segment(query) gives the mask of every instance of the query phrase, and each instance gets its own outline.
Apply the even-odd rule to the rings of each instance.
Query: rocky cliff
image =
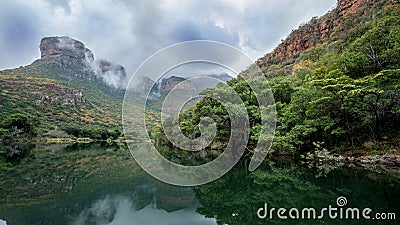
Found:
[[[64,58],[62,57],[68,58],[72,60],[78,60],[82,62],[89,62],[89,63],[94,61],[94,57],[92,52],[81,42],[68,37],[62,36],[64,37],[46,37],[42,39],[40,43],[41,59],[60,58]]]
[[[338,0],[337,6],[326,14],[320,18],[316,17],[312,18],[309,22],[300,26],[297,30],[293,30],[291,34],[276,47],[274,51],[257,60],[257,64],[262,68],[266,67],[269,63],[284,62],[288,58],[313,47],[323,44],[325,40],[334,35],[340,36],[348,30],[364,22],[364,21],[357,19],[361,16],[366,16],[371,18],[375,17],[378,12],[384,12],[385,9],[399,3],[399,0]]]
[[[85,45],[81,42],[66,36],[60,37],[46,37],[41,40],[40,44],[41,58],[39,61],[62,69],[68,72],[73,76],[77,77],[86,78],[89,80],[99,80],[115,88],[122,87],[126,77],[125,70],[123,66],[104,60],[96,60],[91,50],[85,47]]]

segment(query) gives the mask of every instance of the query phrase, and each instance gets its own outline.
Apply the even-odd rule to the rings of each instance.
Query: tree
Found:
[[[13,137],[17,138],[22,137],[31,137],[35,135],[35,131],[34,126],[32,121],[27,115],[21,114],[10,114],[5,120],[2,126],[3,128],[4,129],[8,130],[9,134]],[[2,132],[6,134],[5,131]]]

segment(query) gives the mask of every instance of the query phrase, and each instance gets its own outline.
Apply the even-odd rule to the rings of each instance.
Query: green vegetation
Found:
[[[399,205],[395,202],[399,197],[397,185],[398,179],[382,174],[377,176],[372,172],[368,172],[354,168],[343,168],[330,173],[329,177],[317,178],[313,175],[316,171],[296,166],[283,160],[279,163],[265,163],[262,168],[251,173],[247,173],[243,166],[239,164],[224,176],[214,182],[200,186],[194,189],[197,198],[201,206],[196,210],[201,214],[209,218],[216,218],[217,224],[228,224],[232,225],[255,224],[349,224],[349,220],[332,220],[326,213],[324,219],[306,219],[302,220],[290,219],[282,220],[277,217],[276,210],[282,207],[288,209],[295,208],[300,209],[314,207],[320,216],[320,210],[329,205],[336,206],[336,199],[340,196],[347,196],[348,206],[362,208],[369,207],[381,212],[388,211],[398,211]],[[268,209],[277,208],[273,213],[273,220],[268,217],[263,220],[257,217],[257,210],[263,206],[268,203]],[[393,221],[380,221],[376,220],[372,223],[361,219],[352,221],[350,224],[397,224]]]
[[[272,150],[277,153],[303,153],[315,149],[314,143],[319,143],[331,151],[341,152],[351,150],[356,153],[356,149],[367,150],[365,143],[372,143],[376,146],[381,146],[381,152],[399,145],[400,141],[400,132],[398,128],[400,124],[400,24],[400,7],[396,6],[390,10],[380,13],[372,20],[368,20],[367,16],[359,18],[364,20],[362,26],[355,26],[350,30],[332,36],[318,46],[309,50],[293,56],[282,63],[270,61],[267,67],[263,69],[275,98],[277,114],[277,128]],[[217,124],[218,129],[216,139],[209,147],[216,144],[222,147],[226,146],[230,132],[230,119],[223,106],[215,100],[209,97],[205,97],[195,107],[181,113],[179,124],[182,131],[187,137],[192,138],[200,136],[199,123],[202,118],[211,116]],[[237,92],[245,104],[250,118],[250,139],[248,149],[252,149],[260,138],[260,110],[254,94],[245,81],[240,76],[227,83]],[[217,95],[227,90],[221,87],[205,91],[208,96]],[[156,135],[159,144],[169,144],[160,128]]]
[[[122,91],[108,87],[95,81],[88,80],[87,78],[74,76],[65,71],[58,69],[45,62],[38,61],[30,65],[10,70],[5,70],[0,72],[0,102],[2,121],[9,116],[15,114],[24,115],[31,120],[34,124],[35,131],[39,137],[65,137],[64,132],[71,137],[86,137],[99,140],[116,139],[122,135],[121,118]],[[3,125],[0,129],[0,137],[7,137],[11,135]]]
[[[24,157],[18,159],[0,160],[0,192],[3,196],[0,201],[0,204],[31,204],[35,202],[44,200],[63,193],[89,193],[87,189],[81,190],[81,186],[89,185],[92,189],[99,185],[110,184],[119,179],[131,177],[140,172],[139,168],[135,163],[125,145],[110,144],[104,143],[93,143],[87,144],[83,143],[67,144],[48,144],[16,143],[0,146],[0,152],[23,152]]]
[[[11,114],[1,121],[0,128],[0,138],[9,139],[14,138],[29,137],[27,138],[35,136],[34,121],[27,116],[23,114]]]

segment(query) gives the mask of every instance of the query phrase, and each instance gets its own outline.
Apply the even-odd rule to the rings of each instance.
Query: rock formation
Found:
[[[70,73],[72,75],[76,77],[86,78],[89,80],[98,80],[102,81],[110,86],[117,88],[121,86],[126,78],[125,70],[123,66],[104,60],[95,60],[94,54],[81,42],[66,36],[60,37],[46,37],[41,40],[40,44],[41,58],[39,61],[59,68]]]
[[[64,37],[46,37],[42,39],[40,43],[41,59],[60,58],[64,58],[62,57],[68,58],[72,60],[78,60],[82,62],[93,62],[94,58],[93,53],[88,49],[85,46],[82,42],[73,39],[68,37],[62,36]]]
[[[324,40],[328,38],[331,34],[335,33],[339,35],[350,28],[357,26],[358,22],[349,18],[352,15],[363,15],[372,14],[369,16],[374,17],[374,9],[384,9],[385,7],[389,7],[395,4],[399,4],[399,0],[338,0],[336,8],[319,18],[315,17],[311,19],[311,21],[299,27],[299,29],[294,30],[283,42],[276,47],[272,53],[267,54],[263,57],[257,60],[257,64],[262,68],[266,67],[271,62],[284,62],[289,57],[316,46]]]

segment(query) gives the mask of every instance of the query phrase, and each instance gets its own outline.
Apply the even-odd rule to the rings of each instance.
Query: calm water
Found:
[[[231,225],[264,224],[400,224],[400,181],[398,177],[378,171],[344,167],[334,169],[328,165],[320,165],[310,168],[282,159],[272,162],[267,162],[255,172],[249,173],[244,170],[245,163],[241,162],[231,171],[223,177],[209,184],[193,188],[172,186],[157,181],[147,175],[135,164],[126,148],[122,146],[98,144],[62,145],[47,145],[43,146],[27,145],[2,146],[2,152],[20,152],[22,156],[7,160],[3,159],[0,175],[0,224],[15,225],[43,224],[88,225],[101,224],[108,225],[150,225],[154,224],[167,225],[198,225],[227,224]],[[344,207],[372,208],[371,216],[377,212],[396,213],[397,220],[359,220],[331,219],[327,216],[321,220],[305,220],[279,219],[275,213],[273,219],[259,219],[256,212],[267,203],[268,208],[298,208],[313,207],[319,212],[322,208],[330,206],[337,207],[337,199],[341,195],[348,201]]]

